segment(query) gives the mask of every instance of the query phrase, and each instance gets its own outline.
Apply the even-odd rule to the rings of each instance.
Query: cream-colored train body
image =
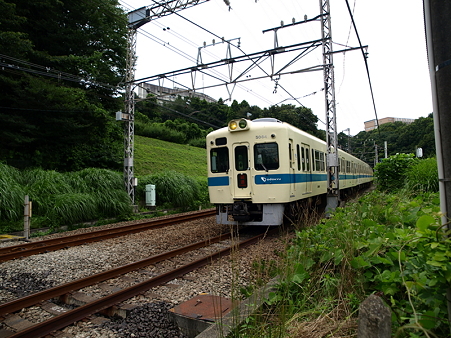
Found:
[[[301,200],[326,194],[327,190],[326,158],[326,146],[325,142],[288,124],[272,118],[252,120],[240,119],[230,121],[227,127],[214,131],[207,135],[208,184],[210,200],[217,208],[217,224],[270,225],[282,225],[285,208]],[[372,169],[364,162],[340,150],[339,155],[339,179],[340,189],[347,189],[370,183],[373,178]]]

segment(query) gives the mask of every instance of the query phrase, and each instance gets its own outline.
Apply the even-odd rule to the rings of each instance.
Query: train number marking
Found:
[[[256,135],[256,139],[264,139],[269,137],[266,135]]]

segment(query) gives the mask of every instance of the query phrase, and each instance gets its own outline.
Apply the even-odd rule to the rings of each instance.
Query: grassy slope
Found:
[[[182,145],[135,135],[135,141],[134,166],[136,176],[141,176],[171,170],[193,177],[201,176],[206,178],[207,172],[206,149],[194,147],[187,145]]]

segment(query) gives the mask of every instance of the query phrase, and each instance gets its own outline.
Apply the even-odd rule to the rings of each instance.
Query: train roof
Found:
[[[265,117],[266,118],[261,118],[250,120],[244,118],[231,120],[228,125],[228,127],[224,127],[217,130],[213,131],[206,136],[209,137],[215,137],[215,134],[221,134],[228,130],[230,132],[240,131],[240,130],[230,131],[230,125],[232,121],[236,121],[236,125],[238,125],[239,121],[245,121],[246,126],[242,130],[248,130],[253,123],[258,123],[258,125],[263,124],[267,125],[274,124],[274,127],[281,128],[285,127],[294,130],[303,134],[307,137],[314,139],[317,141],[326,145],[325,141],[314,136],[286,122],[284,122],[275,118]],[[338,150],[339,154],[344,153],[353,158],[359,162],[363,162],[363,161],[339,148]]]

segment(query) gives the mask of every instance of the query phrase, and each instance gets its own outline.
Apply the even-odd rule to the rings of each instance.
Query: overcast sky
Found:
[[[136,79],[162,74],[196,65],[199,49],[205,43],[207,47],[200,49],[203,63],[213,62],[227,57],[227,43],[218,43],[220,37],[232,42],[231,55],[235,57],[271,49],[275,47],[275,35],[273,31],[263,33],[263,30],[290,24],[293,19],[297,22],[317,16],[320,12],[318,0],[230,0],[231,10],[227,7],[223,0],[210,1],[148,23],[138,30]],[[368,45],[368,64],[378,118],[390,117],[409,118],[425,117],[432,112],[432,108],[423,19],[422,0],[349,0],[362,45]],[[322,71],[282,75],[277,83],[271,78],[252,80],[271,73],[271,63],[268,59],[242,77],[248,81],[229,88],[222,86],[200,91],[213,97],[241,101],[264,108],[280,102],[307,106],[319,119],[318,128],[325,129],[325,102]],[[375,118],[369,83],[362,54],[359,49],[345,53],[334,54],[337,125],[337,132],[350,128],[350,132],[353,136],[364,129],[364,122]],[[331,10],[333,50],[342,50],[344,45],[356,48],[359,44],[344,0],[331,0]],[[284,28],[277,31],[278,46],[286,46],[321,39],[321,27],[319,21]],[[317,48],[286,69],[291,72],[322,64],[321,48]],[[127,11],[156,3],[152,0],[120,0],[121,4]],[[193,79],[189,76],[179,76],[174,79],[176,83],[166,80],[158,84],[167,87],[191,86]],[[218,80],[197,72],[195,80],[196,88],[221,84]],[[274,69],[278,70],[297,56],[300,52],[291,52],[276,56]],[[234,65],[232,77],[235,77],[249,67],[251,63],[241,62]],[[224,66],[209,72],[216,77],[227,78],[230,70]],[[239,37],[240,49],[236,48]]]

